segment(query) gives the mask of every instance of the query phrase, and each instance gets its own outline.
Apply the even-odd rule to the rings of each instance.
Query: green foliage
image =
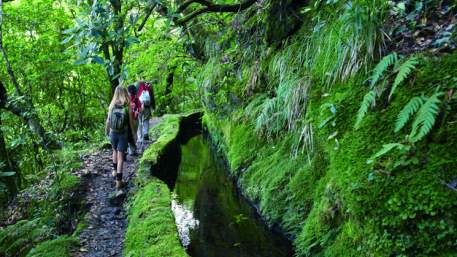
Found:
[[[454,202],[444,199],[449,197],[455,200],[454,192],[443,185],[444,181],[451,181],[455,175],[451,170],[457,168],[453,159],[456,128],[453,122],[455,115],[445,114],[429,141],[404,142],[404,136],[393,132],[393,124],[401,121],[400,130],[414,121],[423,105],[430,97],[413,98],[416,103],[409,103],[412,94],[425,94],[439,85],[442,91],[451,86],[448,82],[454,75],[455,56],[451,55],[443,59],[424,57],[422,66],[416,70],[415,80],[410,82],[407,87],[396,87],[395,98],[386,109],[376,115],[366,116],[364,125],[353,131],[352,121],[359,108],[356,100],[365,94],[356,81],[334,85],[328,95],[317,84],[308,91],[307,118],[313,126],[320,129],[314,132],[315,152],[310,163],[302,152],[296,159],[291,159],[289,150],[295,141],[294,136],[286,132],[287,125],[268,141],[255,134],[255,119],[260,116],[266,102],[274,100],[277,96],[262,92],[250,98],[246,108],[232,113],[228,119],[214,113],[206,115],[206,124],[217,144],[227,155],[232,171],[239,179],[242,190],[251,200],[258,202],[262,214],[270,224],[280,224],[283,229],[295,237],[294,243],[297,256],[390,256],[394,251],[403,256],[445,256],[455,246],[455,237],[452,233],[456,228],[452,217],[456,215]],[[451,108],[440,93],[429,102],[434,102],[443,113]],[[338,131],[339,148],[335,149],[333,143],[327,140],[329,132]],[[434,124],[438,123],[437,108],[427,107],[429,114],[424,116],[424,120],[434,116]],[[367,112],[378,96],[374,89],[371,94],[373,98],[366,106]],[[394,63],[388,67],[398,71],[389,79],[394,80],[399,72]],[[273,112],[285,111],[285,104]],[[417,133],[422,127],[423,121],[418,123]],[[330,111],[332,106],[339,109],[336,113]],[[407,59],[401,59],[397,68]],[[387,70],[381,77],[385,77]]]
[[[29,250],[33,248],[36,244],[40,242],[51,238],[54,232],[50,227],[42,223],[39,219],[29,220],[31,221],[24,220],[0,230],[0,253],[4,256],[26,256]]]
[[[438,98],[444,93],[438,92],[429,97],[413,97],[405,106],[398,115],[395,127],[395,132],[399,132],[407,123],[410,118],[416,113],[416,115],[412,123],[412,128],[410,133],[408,137],[411,142],[416,142],[420,140],[428,134],[429,134],[433,127],[440,109],[441,100]]]
[[[373,90],[371,90],[365,95],[362,102],[358,112],[357,113],[356,121],[355,126],[357,128],[359,128],[363,119],[368,112],[370,107],[371,107],[375,104],[376,100],[377,93]]]
[[[139,43],[132,45],[127,49],[125,58],[126,80],[127,83],[132,83],[140,79],[157,82],[153,84],[157,109],[155,114],[160,115],[166,113],[177,113],[200,108],[200,101],[197,89],[198,89],[196,81],[198,77],[200,64],[186,51],[186,46],[189,42],[184,38],[170,32],[164,19],[156,16],[151,16],[140,34],[138,35]],[[174,80],[170,85],[170,79]]]
[[[85,148],[89,140],[95,139],[95,132],[103,122],[105,114],[99,109],[106,106],[109,89],[105,87],[105,75],[101,67],[90,65],[74,65],[76,52],[73,48],[66,50],[61,42],[63,38],[63,31],[71,25],[73,17],[70,10],[74,5],[52,0],[32,0],[34,1],[5,3],[3,10],[3,38],[4,46],[19,84],[22,95],[18,95],[15,88],[9,80],[3,59],[0,66],[0,75],[7,91],[8,99],[12,102],[23,104],[27,99],[31,99],[34,109],[28,111],[27,116],[31,113],[37,114],[39,120],[49,135],[69,144],[78,142]],[[2,109],[0,116],[2,135],[5,141],[8,156],[14,167],[7,171],[16,171],[17,183],[20,190],[40,180],[46,175],[45,168],[53,165],[53,154],[40,146],[38,137],[30,132],[29,125],[13,113]]]
[[[169,27],[169,22],[153,14],[136,41],[132,29],[145,2],[123,1],[126,20],[122,27],[115,28],[115,20],[107,8],[108,1],[95,1],[94,7],[84,4],[85,14],[74,4],[48,0],[5,3],[4,43],[23,89],[33,96],[33,104],[46,129],[76,149],[88,146],[88,141],[101,140],[104,133],[95,132],[103,122],[109,93],[108,80],[102,65],[75,65],[75,56],[84,57],[79,62],[103,63],[111,76],[114,59],[102,59],[100,46],[112,40],[128,44],[122,75],[126,82],[157,79],[156,91],[160,112],[178,112],[203,105],[206,111],[205,122],[219,149],[226,153],[233,175],[237,176],[243,192],[259,206],[261,213],[270,225],[279,225],[294,241],[297,256],[452,256],[456,247],[456,194],[446,186],[455,179],[457,127],[455,111],[456,53],[436,55],[432,53],[402,57],[396,53],[385,53],[396,41],[396,37],[385,47],[385,36],[394,17],[406,17],[411,25],[423,20],[418,17],[431,8],[445,12],[456,8],[444,8],[436,1],[416,1],[392,3],[384,0],[312,1],[303,6],[297,1],[260,1],[249,10],[232,16],[211,14],[200,17],[184,30]],[[67,239],[44,233],[42,225],[52,229],[69,217],[50,215],[66,208],[68,192],[79,184],[79,179],[68,175],[77,165],[69,156],[78,154],[72,151],[52,153],[38,146],[36,138],[15,115],[3,111],[0,116],[8,153],[17,164],[22,181],[33,191],[46,173],[55,175],[45,202],[37,200],[31,204],[30,215],[41,220],[21,222],[0,232],[0,240],[12,241],[6,246],[26,251],[34,246],[39,253],[51,248],[66,250]],[[154,179],[140,177],[149,172],[147,163],[156,161],[162,150],[177,134],[179,118],[169,116],[154,134],[159,139],[143,156],[137,182],[141,187],[131,201],[125,256],[157,255],[186,256],[178,241],[169,207],[171,195],[165,185]],[[73,25],[72,10],[81,20],[76,21],[80,29],[70,40],[65,40],[64,31]],[[12,101],[21,101],[11,83],[4,81]],[[411,125],[407,140],[399,132]],[[371,107],[379,107],[377,115],[367,115]],[[364,90],[361,86],[368,76],[370,88]],[[282,16],[284,10],[293,9],[294,15]],[[288,24],[297,15],[301,24]],[[376,66],[373,61],[382,57],[381,52],[386,54]],[[113,32],[103,38],[103,29]],[[69,43],[77,41],[79,47],[70,47]],[[446,35],[440,44],[451,42]],[[38,246],[41,240],[56,239]],[[7,77],[5,69],[0,69],[3,78]],[[376,103],[390,104],[387,109]],[[353,129],[354,115],[358,130]]]
[[[392,53],[387,55],[383,57],[375,67],[370,78],[370,86],[373,88],[379,81],[383,75],[386,70],[387,70],[389,66],[396,64],[398,61],[398,57],[396,51]]]
[[[413,115],[424,103],[424,97],[417,97],[418,96],[411,98],[411,99],[404,107],[400,112],[398,115],[394,131],[398,132],[406,125],[408,121]]]
[[[392,85],[392,87],[389,94],[389,99],[391,98],[396,89],[411,73],[415,68],[418,63],[418,58],[414,56],[410,57],[412,58],[409,58],[405,61],[397,68],[398,72],[396,76]]]
[[[405,154],[410,151],[411,147],[412,146],[402,144],[400,143],[391,143],[387,144],[384,144],[381,150],[372,155],[368,161],[367,160],[367,164],[373,163],[375,160],[385,155],[391,151],[396,149],[400,151],[403,154]],[[396,168],[399,165],[395,165]]]
[[[390,76],[396,73],[395,77],[388,96],[389,101],[396,90],[396,89],[410,74],[415,68],[418,62],[418,58],[414,56],[411,57],[402,62],[399,62],[403,59],[399,59],[396,53],[392,52],[381,59],[379,63],[374,68],[370,77],[370,90],[364,97],[362,101],[361,106],[357,114],[357,117],[355,125],[356,128],[359,128],[363,119],[367,115],[369,106],[375,106],[376,100],[377,97],[381,97],[386,88],[386,87],[390,80]],[[390,66],[394,66],[391,74],[385,75],[386,72]],[[380,80],[382,82],[379,84]]]
[[[55,239],[44,242],[39,244],[28,253],[26,257],[62,257],[71,256],[71,250],[78,246],[78,241],[76,238],[67,236],[60,236]]]
[[[314,28],[310,31],[311,35],[305,38],[303,55],[304,55],[305,64],[317,80],[322,82],[329,86],[339,81],[345,81],[364,69],[366,69],[370,62],[379,54],[384,41],[383,32],[379,30],[385,18],[385,13],[387,8],[386,1],[354,1],[349,5],[343,1],[326,2],[323,6],[315,5],[314,10],[310,11]]]
[[[131,45],[139,41],[133,34],[135,22],[139,18],[132,14],[127,18],[128,14],[134,3],[127,1],[96,1],[88,3],[84,2],[78,3],[79,15],[75,20],[74,27],[64,30],[68,37],[61,42],[64,43],[74,42],[73,46],[78,48],[78,53],[79,57],[74,64],[83,64],[88,63],[101,64],[108,73],[108,76],[112,79],[120,77],[122,80],[126,78],[126,71],[122,65],[122,60],[124,48],[128,48]],[[119,10],[116,9],[119,4]]]
[[[428,134],[432,129],[435,123],[437,116],[439,112],[441,101],[439,98],[444,93],[438,92],[427,98],[425,102],[418,111],[415,120],[413,121],[411,133],[410,133],[409,137],[411,141],[416,142],[420,140]]]

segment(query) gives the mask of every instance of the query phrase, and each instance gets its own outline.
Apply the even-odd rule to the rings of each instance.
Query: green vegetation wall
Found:
[[[74,5],[67,4],[63,1],[43,0],[32,1],[9,1],[3,5],[2,34],[2,45],[8,57],[11,70],[17,83],[13,83],[3,54],[0,63],[0,109],[0,150],[0,202],[4,201],[16,191],[38,182],[57,165],[54,154],[50,152],[42,138],[53,139],[70,148],[77,143],[84,147],[88,145],[88,141],[96,140],[103,135],[94,131],[101,131],[108,101],[109,89],[106,85],[106,76],[100,66],[88,64],[76,65],[76,50],[63,40],[67,37],[64,32],[73,24]],[[38,126],[43,130],[37,134]]]
[[[199,73],[197,83],[206,112],[205,121],[212,137],[228,158],[233,175],[239,179],[243,192],[257,204],[270,225],[280,227],[293,239],[297,256],[455,256],[457,237],[456,149],[455,83],[457,79],[454,28],[451,17],[456,13],[456,4],[430,1],[360,1],[314,1],[304,4],[297,1],[264,1],[236,16],[225,17],[219,25],[206,26],[205,61]],[[199,25],[221,19],[209,14],[192,23]],[[441,24],[426,32],[432,23]]]

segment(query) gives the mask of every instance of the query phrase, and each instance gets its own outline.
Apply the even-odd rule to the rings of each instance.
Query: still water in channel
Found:
[[[186,144],[181,146],[182,157],[173,193],[174,198],[172,206],[181,240],[190,255],[194,257],[282,257],[294,256],[289,242],[281,236],[267,229],[260,219],[256,215],[255,211],[237,191],[235,185],[228,176],[224,166],[212,153],[207,141],[199,135],[190,139]]]

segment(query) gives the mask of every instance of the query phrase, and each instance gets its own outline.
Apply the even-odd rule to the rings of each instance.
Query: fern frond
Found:
[[[410,138],[412,142],[416,142],[420,140],[428,134],[432,129],[434,125],[436,120],[437,114],[438,116],[441,100],[438,98],[444,94],[442,92],[438,92],[429,97],[419,110],[413,123]]]
[[[392,52],[392,53],[382,58],[381,60],[376,66],[373,71],[373,73],[370,79],[371,79],[370,85],[371,89],[377,83],[389,66],[390,66],[396,62],[397,62],[398,58],[397,54],[396,52]]]
[[[423,97],[416,96],[411,99],[404,107],[400,112],[397,118],[394,131],[399,132],[406,124],[414,113],[423,105],[425,101]]]
[[[388,153],[394,149],[404,149],[406,146],[400,143],[390,143],[388,144],[384,144],[381,150],[380,150],[374,154],[368,159],[367,164],[370,164],[374,162],[374,160],[375,160],[383,156]]]
[[[261,110],[257,118],[256,119],[256,123],[255,130],[258,132],[262,132],[262,131],[268,124],[271,118],[275,114],[276,110],[277,100],[276,98],[267,98],[261,106]]]
[[[260,113],[261,112],[263,103],[268,99],[266,94],[262,94],[260,95],[255,97],[245,108],[244,112],[244,116],[248,117],[252,119],[255,119]]]
[[[373,90],[372,90],[368,92],[364,97],[360,107],[357,113],[357,116],[355,126],[356,130],[360,125],[363,119],[367,113],[371,105],[372,106],[375,102],[377,93]]]
[[[396,76],[389,95],[389,99],[391,98],[396,89],[409,75],[415,68],[418,63],[418,58],[415,56],[413,56],[400,65],[397,76]]]

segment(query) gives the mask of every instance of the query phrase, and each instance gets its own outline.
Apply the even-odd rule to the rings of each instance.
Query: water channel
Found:
[[[181,160],[173,190],[173,196],[172,207],[182,243],[192,257],[285,257],[294,256],[290,242],[280,235],[268,229],[256,213],[255,209],[240,195],[233,180],[229,177],[224,165],[212,152],[206,139],[201,134],[189,139],[186,144],[181,146]]]

